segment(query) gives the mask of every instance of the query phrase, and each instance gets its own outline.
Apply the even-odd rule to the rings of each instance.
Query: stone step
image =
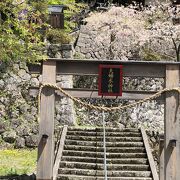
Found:
[[[140,132],[106,132],[106,137],[112,137],[110,136],[117,137],[140,137],[142,136]],[[69,131],[68,130],[67,135],[83,136],[103,136],[103,132],[97,132],[81,131]]]
[[[107,142],[106,145],[106,147],[144,147],[144,146],[143,142]],[[65,145],[72,145],[87,146],[102,147],[103,147],[103,142],[97,142],[85,141],[71,140],[67,140],[66,138],[65,143]]]
[[[103,132],[103,128],[84,128],[72,127],[68,127],[68,131],[81,131],[96,132]],[[122,129],[116,128],[106,128],[106,132],[140,132],[139,129],[135,128],[126,128]]]
[[[104,180],[104,159],[103,136],[103,128],[88,128],[68,127],[64,148],[62,155],[60,166],[58,172],[59,175],[57,179],[66,180],[100,180]],[[106,148],[107,152],[106,154],[107,160],[108,180],[152,180],[152,175],[142,137],[140,130],[134,128],[130,129],[106,128]]]
[[[74,169],[72,168],[79,169],[87,169],[100,170],[104,170],[104,164],[92,163],[86,163],[72,162],[62,161],[60,165],[60,168],[69,168]],[[123,171],[149,171],[150,169],[149,165],[139,165],[135,164],[137,165],[127,164],[107,164],[107,170],[113,170],[118,171],[116,170]]]
[[[68,174],[64,175],[65,174],[59,174],[58,178],[56,179],[59,180],[104,180],[104,177],[102,176],[96,177],[98,176],[81,176]],[[108,175],[108,180],[152,180],[152,178],[150,177],[109,177]]]
[[[58,173],[61,174],[84,175],[89,176],[87,175],[92,176],[102,176],[104,175],[104,171],[102,170],[93,170],[77,169],[61,168],[60,167]],[[151,171],[109,171],[107,172],[108,176],[117,177],[151,177]]]
[[[123,153],[136,153],[134,152],[144,153],[146,152],[144,147],[107,147],[106,150],[106,152]],[[64,148],[66,150],[70,150],[85,151],[100,152],[104,152],[104,148],[102,147],[86,146],[69,145],[68,145],[65,145]]]
[[[104,153],[98,152],[81,151],[74,151],[68,150],[64,150],[63,152],[63,156],[72,156],[87,157],[96,157],[100,158],[104,157]],[[108,153],[106,154],[107,158],[145,158],[147,157],[146,153]]]
[[[107,163],[110,164],[145,164],[147,165],[148,163],[148,159],[146,158],[122,158],[108,159],[107,157]],[[78,162],[95,163],[102,163],[104,162],[104,158],[87,157],[82,157],[70,156],[63,156],[61,160],[63,161]]]
[[[142,142],[143,138],[142,140],[142,137],[115,137],[111,136],[113,137],[106,137],[106,142]],[[71,136],[73,135],[69,136],[70,135],[66,136],[66,139],[73,140],[88,141],[94,141],[98,142],[98,141],[102,142],[103,140],[103,136],[95,136],[97,137],[89,136]]]

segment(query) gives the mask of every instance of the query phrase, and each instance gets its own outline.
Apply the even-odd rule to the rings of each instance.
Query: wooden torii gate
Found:
[[[93,60],[85,60],[55,59],[53,58],[43,62],[41,66],[30,66],[30,71],[33,73],[40,73],[42,70],[43,83],[56,84],[56,74],[65,75],[98,75],[98,68],[99,64],[104,64],[123,65],[123,77],[139,77],[162,78],[164,79],[165,87],[168,88],[179,87],[180,77],[180,63],[174,62],[159,62],[127,61]],[[178,92],[174,91],[170,91],[172,92],[167,92],[157,99],[165,103],[164,120],[164,133],[165,137],[164,142],[164,158],[160,157],[163,161],[163,165],[161,169],[160,176],[160,180],[179,180],[180,176],[180,101]],[[53,177],[54,155],[54,120],[55,98],[59,98],[58,97],[54,90],[49,87],[45,87],[42,92],[41,99],[40,113],[39,136],[38,152],[37,169],[37,180],[51,180]],[[118,98],[123,99],[129,99],[138,100],[143,99],[155,93],[151,91],[123,91],[123,96]],[[74,96],[79,98],[86,97],[90,97],[90,93],[92,98],[98,98],[98,93],[95,91],[82,90],[70,89],[64,89],[69,93]],[[106,98],[112,98],[111,96]]]

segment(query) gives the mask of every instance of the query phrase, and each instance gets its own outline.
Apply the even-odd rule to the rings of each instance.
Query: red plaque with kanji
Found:
[[[99,76],[98,85],[99,83],[98,91],[98,95],[105,96],[122,96],[122,74],[123,76],[122,69],[122,65],[99,65]]]

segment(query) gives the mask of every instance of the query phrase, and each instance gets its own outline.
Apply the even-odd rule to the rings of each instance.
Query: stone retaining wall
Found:
[[[37,112],[38,114],[37,105],[37,97],[33,97],[29,95],[29,86],[39,86],[39,84],[42,80],[42,76],[35,74],[30,74],[26,63],[22,62],[9,64],[1,62],[0,65],[0,120],[0,148],[7,147],[11,147],[22,148],[26,146],[29,147],[33,147],[37,146],[38,136],[38,131]],[[73,106],[73,102],[67,98],[62,98],[61,101],[56,103],[56,107],[55,122],[56,126],[66,124],[73,125],[75,120]],[[72,45],[50,45],[48,49],[48,54],[50,57],[65,58],[72,58],[73,50]],[[72,76],[57,76],[57,82],[60,86],[65,87],[72,87]]]

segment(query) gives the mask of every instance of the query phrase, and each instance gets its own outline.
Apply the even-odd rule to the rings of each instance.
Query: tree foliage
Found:
[[[35,62],[46,58],[44,51],[45,49],[45,44],[43,38],[47,32],[51,34],[51,28],[46,24],[48,19],[48,4],[58,4],[67,6],[67,10],[65,10],[65,29],[66,35],[62,32],[60,32],[58,37],[62,35],[65,36],[71,31],[77,25],[73,18],[76,13],[78,13],[83,6],[81,3],[76,3],[75,0],[37,0],[39,1],[33,0],[2,0],[0,3],[0,61],[20,61]]]
[[[40,31],[44,25],[44,20],[46,11],[40,12],[40,8],[39,10],[36,2],[35,4],[32,0],[30,4],[25,0],[24,1],[16,0],[17,1],[11,0],[4,0],[0,2],[0,57],[0,61],[21,61],[34,62],[40,60],[44,57],[43,49],[44,45],[42,38],[42,32]]]
[[[91,32],[98,31],[97,35],[94,38],[90,47],[95,49],[100,52],[96,57],[100,56],[100,58],[109,59],[132,59],[155,60],[166,60],[179,61],[180,33],[180,24],[174,24],[172,20],[175,13],[173,8],[168,4],[160,4],[145,8],[141,11],[137,10],[137,8],[133,6],[125,7],[111,7],[108,12],[100,13],[94,12],[90,17],[86,18],[87,23],[86,28]]]

